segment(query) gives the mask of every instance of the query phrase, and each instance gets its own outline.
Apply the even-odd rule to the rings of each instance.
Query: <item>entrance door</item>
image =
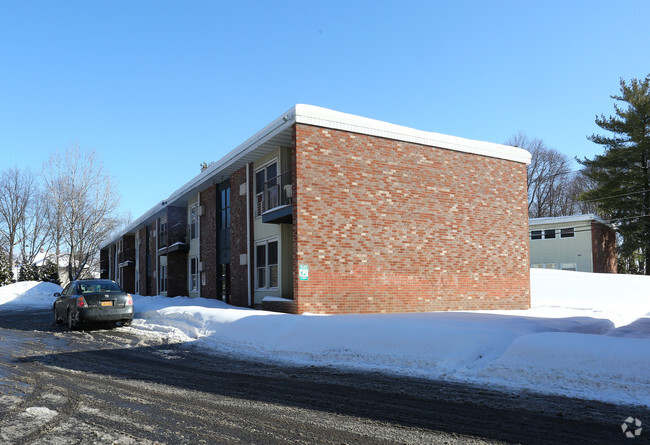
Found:
[[[231,256],[230,249],[231,245],[230,236],[230,183],[227,181],[219,185],[218,189],[217,204],[218,213],[217,230],[217,254],[218,258],[217,265],[217,292],[218,298],[229,303],[231,294],[230,277],[230,270]]]

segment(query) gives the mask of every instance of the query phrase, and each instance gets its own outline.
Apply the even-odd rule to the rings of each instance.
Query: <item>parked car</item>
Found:
[[[132,296],[124,291],[114,281],[103,279],[91,279],[74,281],[68,284],[61,293],[55,293],[56,300],[53,305],[53,310],[55,323],[60,324],[66,322],[69,329],[73,329],[83,323],[98,322],[107,322],[125,325],[130,324],[134,314],[134,308]]]

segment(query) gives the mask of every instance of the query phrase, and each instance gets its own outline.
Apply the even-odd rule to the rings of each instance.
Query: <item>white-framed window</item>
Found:
[[[560,237],[563,238],[570,238],[575,237],[575,231],[573,227],[569,228],[564,228],[560,229]]]
[[[278,261],[279,253],[279,246],[277,238],[265,241],[256,244],[255,256],[256,272],[256,289],[271,288],[277,288],[279,285],[279,265]]]
[[[560,266],[561,270],[572,271],[576,271],[577,269],[577,264],[574,262],[570,262],[566,263],[560,263],[562,264]]]
[[[190,292],[198,292],[199,288],[199,276],[198,257],[191,257],[190,259],[189,288]]]
[[[189,218],[189,236],[190,240],[196,239],[198,236],[198,203],[190,206],[189,213],[190,213]]]
[[[278,165],[277,160],[273,160],[256,171],[255,178],[256,206],[256,217],[261,215],[264,211],[278,206],[279,202],[279,190],[277,190],[278,184],[278,171],[277,167]]]
[[[159,267],[159,293],[167,292],[167,265],[165,264],[160,264]]]
[[[556,238],[556,229],[538,229],[530,231],[530,238],[531,240],[554,239]]]

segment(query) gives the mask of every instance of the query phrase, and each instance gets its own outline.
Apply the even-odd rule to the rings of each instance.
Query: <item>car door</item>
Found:
[[[57,316],[58,317],[65,320],[67,316],[68,302],[71,290],[73,287],[73,283],[69,283],[63,290],[60,297],[59,296],[55,302],[55,308]]]

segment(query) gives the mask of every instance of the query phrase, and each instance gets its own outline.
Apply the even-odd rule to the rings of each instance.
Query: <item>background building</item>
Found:
[[[561,217],[537,218],[529,220],[530,238],[530,257],[531,267],[602,273],[616,273],[616,233],[605,221],[592,214]]]

